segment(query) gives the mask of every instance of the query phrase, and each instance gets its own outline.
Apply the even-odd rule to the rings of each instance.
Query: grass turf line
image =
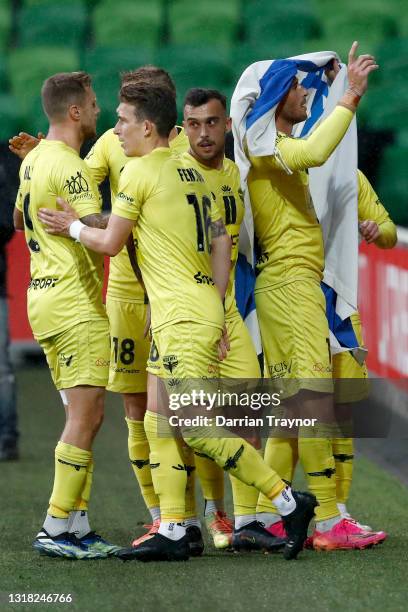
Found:
[[[116,559],[85,562],[40,557],[31,547],[31,543],[42,522],[51,488],[53,473],[53,449],[63,425],[63,410],[59,396],[54,389],[45,368],[34,368],[18,372],[19,404],[22,460],[16,463],[3,463],[0,468],[1,516],[0,579],[1,610],[78,610],[89,612],[96,610],[179,611],[207,611],[213,609],[221,612],[302,608],[306,610],[361,611],[366,610],[386,612],[406,609],[406,571],[408,556],[406,521],[408,502],[408,490],[396,480],[364,459],[357,460],[350,508],[360,520],[389,532],[391,536],[382,546],[366,551],[341,551],[329,553],[302,552],[297,562],[287,562],[279,555],[217,553],[209,544],[203,557],[184,563],[123,563]],[[127,545],[133,537],[144,532],[140,524],[149,520],[127,459],[127,431],[120,399],[108,393],[105,422],[95,445],[95,471],[90,513],[93,527],[106,538],[121,545]],[[74,593],[74,604],[50,605],[6,605],[5,594],[10,592],[53,593]],[[230,508],[229,484],[226,497]]]

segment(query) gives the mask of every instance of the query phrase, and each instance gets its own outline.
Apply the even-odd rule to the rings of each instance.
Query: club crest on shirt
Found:
[[[163,367],[171,373],[175,370],[178,364],[178,359],[176,355],[165,355],[163,358]]]

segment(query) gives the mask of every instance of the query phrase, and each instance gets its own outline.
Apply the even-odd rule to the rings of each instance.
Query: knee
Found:
[[[147,398],[145,393],[136,393],[132,394],[123,394],[124,405],[126,417],[133,420],[139,421],[143,421],[145,415],[146,409],[146,402]]]

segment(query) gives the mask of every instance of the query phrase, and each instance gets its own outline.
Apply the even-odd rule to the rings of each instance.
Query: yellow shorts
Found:
[[[218,378],[220,374],[220,362],[218,358],[218,345],[222,334],[221,329],[207,325],[193,322],[180,322],[162,329],[153,333],[151,348],[147,366],[149,372],[165,380],[168,387],[178,387],[183,382],[203,380]]]
[[[226,318],[226,325],[228,336],[230,343],[230,349],[226,358],[220,362],[220,378],[256,379],[260,378],[261,374],[260,367],[255,349],[248,329],[238,311],[235,316]]]
[[[260,327],[264,356],[265,376],[277,381],[276,388],[285,398],[295,394],[301,389],[327,393],[333,393],[332,369],[328,325],[325,310],[325,298],[318,281],[305,279],[294,281],[279,287],[256,292],[255,296],[257,313]]]
[[[368,371],[365,362],[362,366],[355,360],[349,351],[333,355],[333,372],[335,400],[336,403],[351,403],[359,401],[368,397],[369,389]],[[354,331],[360,346],[363,346],[362,327],[360,317],[358,313],[354,313],[351,318]]]
[[[106,309],[109,320],[111,345],[110,358],[109,380],[107,390],[119,393],[135,393],[146,392],[147,386],[147,378],[146,365],[150,347],[150,342],[148,338],[144,338],[144,330],[146,322],[147,305],[140,303],[129,303],[113,299],[108,296],[106,302]]]
[[[106,387],[108,381],[109,361],[109,325],[107,319],[98,319],[77,324],[71,328],[51,337],[39,341],[46,357],[54,384],[58,390],[84,385]]]

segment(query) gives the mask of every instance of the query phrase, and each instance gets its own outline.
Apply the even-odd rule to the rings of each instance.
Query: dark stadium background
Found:
[[[5,503],[3,541],[0,551],[0,609],[5,591],[76,589],[79,610],[138,608],[142,610],[231,610],[269,609],[273,579],[278,579],[282,602],[315,610],[404,610],[404,585],[406,581],[406,509],[408,502],[407,475],[408,275],[408,197],[408,0],[117,0],[0,0],[0,203],[11,215],[18,184],[19,161],[8,150],[8,138],[22,130],[33,133],[47,129],[39,94],[43,79],[56,72],[82,69],[91,72],[101,111],[98,133],[114,125],[120,72],[151,62],[169,70],[177,85],[179,113],[185,91],[191,86],[216,87],[230,97],[243,68],[254,61],[323,50],[336,50],[345,62],[352,40],[360,40],[360,53],[374,53],[380,66],[358,110],[359,166],[366,174],[399,228],[399,245],[390,253],[363,245],[361,250],[360,305],[370,354],[369,365],[374,377],[375,410],[387,411],[393,422],[386,439],[360,440],[359,449],[377,464],[359,458],[352,502],[358,514],[394,535],[381,550],[353,555],[335,553],[329,563],[324,555],[296,566],[294,584],[286,565],[259,558],[234,560],[213,555],[181,572],[176,568],[120,566],[64,569],[64,577],[30,551],[30,543],[44,511],[52,469],[52,452],[63,418],[55,391],[29,332],[25,312],[25,290],[29,276],[28,256],[22,235],[16,235],[8,247],[10,316],[13,358],[17,364],[18,400],[21,425],[21,461],[15,464],[0,464],[0,496]],[[119,398],[108,396],[107,419],[96,446],[97,466],[93,507],[108,536],[123,542],[146,517],[126,461],[126,435]],[[109,186],[105,183],[103,191],[108,208]],[[342,577],[338,585],[332,577],[337,573]]]

